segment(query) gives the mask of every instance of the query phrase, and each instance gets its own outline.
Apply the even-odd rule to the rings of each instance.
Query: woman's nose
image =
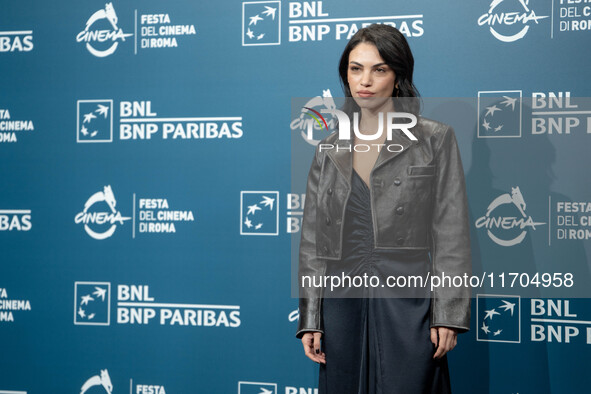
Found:
[[[369,73],[365,73],[362,75],[361,82],[360,80],[361,85],[366,86],[370,86],[371,84],[371,74]]]

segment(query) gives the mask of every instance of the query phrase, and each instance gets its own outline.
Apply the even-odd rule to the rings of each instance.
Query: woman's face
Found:
[[[349,61],[347,78],[352,96],[361,107],[366,107],[359,102],[376,102],[380,100],[371,99],[377,97],[392,97],[393,92],[395,85],[395,73],[385,62],[380,55],[376,46],[371,43],[362,42],[355,47],[349,54]]]

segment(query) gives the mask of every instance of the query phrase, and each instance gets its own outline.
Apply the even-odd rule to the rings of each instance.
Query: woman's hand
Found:
[[[430,334],[432,343],[436,346],[436,351],[433,357],[434,359],[438,359],[442,357],[456,346],[457,342],[457,330],[454,328],[443,327],[433,327],[430,329],[431,335]]]
[[[320,348],[320,342],[322,334],[321,332],[306,332],[302,337],[302,342],[306,356],[315,362],[318,363],[326,364],[325,355]]]

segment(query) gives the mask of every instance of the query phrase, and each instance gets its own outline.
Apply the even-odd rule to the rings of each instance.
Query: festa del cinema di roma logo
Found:
[[[485,215],[477,219],[475,223],[476,228],[485,228],[490,239],[499,245],[507,247],[521,243],[525,237],[527,233],[526,229],[529,227],[535,230],[537,226],[547,224],[542,222],[535,222],[532,217],[525,213],[526,205],[522,194],[519,187],[511,187],[511,194],[505,193],[494,199],[489,205]],[[521,217],[499,215],[494,217],[493,212],[497,209],[502,209],[505,205],[509,207],[513,206],[517,208]],[[506,239],[494,234],[493,230],[496,232],[503,231],[507,233],[513,233],[517,228],[517,233],[513,238]]]
[[[100,375],[96,375],[91,377],[92,378],[87,379],[81,388],[80,394],[86,394],[91,388],[96,387],[100,387],[108,394],[112,394],[113,390],[113,385],[109,375],[108,370],[104,369],[105,370],[100,370]],[[93,392],[96,390],[90,390]]]
[[[112,394],[114,390],[114,385],[107,369],[101,369],[99,374],[90,377],[84,382],[80,390],[80,394],[90,394],[101,393]],[[137,384],[134,389],[132,386],[133,378],[130,381],[130,393],[145,394],[167,394],[163,385],[155,385]],[[0,394],[4,393],[2,390]]]
[[[79,213],[75,216],[75,223],[78,224],[82,223],[87,234],[93,238],[98,240],[102,240],[111,237],[114,233],[118,225],[123,225],[125,221],[131,220],[131,217],[124,217],[116,208],[117,203],[110,185],[106,185],[103,190],[95,193],[86,201],[83,211]],[[103,210],[108,206],[108,210]]]
[[[87,21],[84,30],[80,31],[76,38],[77,42],[85,42],[87,50],[93,55],[97,57],[105,57],[114,53],[119,45],[119,41],[125,41],[126,37],[134,35],[129,33],[124,33],[122,29],[117,26],[118,18],[112,3],[106,3],[104,8],[93,13]],[[111,27],[111,29],[96,29],[95,24],[99,26]],[[107,23],[104,25],[104,19]]]
[[[535,11],[529,7],[530,0],[492,0],[490,4],[488,12],[481,15],[478,19],[478,26],[488,25],[490,33],[497,39],[503,42],[513,42],[523,38],[527,33],[532,23],[538,24],[541,19],[549,18],[546,16],[540,16],[536,15]]]

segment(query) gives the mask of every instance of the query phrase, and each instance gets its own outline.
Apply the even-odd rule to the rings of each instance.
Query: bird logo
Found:
[[[478,138],[521,137],[522,121],[522,98],[523,92],[520,90],[500,90],[498,91],[478,91],[478,110],[477,114],[478,118],[477,122]]]
[[[97,108],[93,111],[87,113],[83,115],[83,120],[82,125],[80,129],[80,133],[86,137],[94,138],[98,134],[98,130],[94,129],[91,133],[87,127],[87,126],[93,128],[89,125],[92,123],[93,119],[97,119],[97,115],[95,115],[95,112],[102,116],[106,119],[108,115],[110,109],[108,106],[97,104]]]
[[[241,194],[241,234],[274,235],[278,235],[278,213],[277,208],[279,195],[278,192],[259,192],[243,191]]]
[[[75,324],[92,325],[104,325],[108,323],[109,317],[109,299],[108,295],[110,284],[101,282],[77,282],[75,286],[76,290],[75,307]]]
[[[268,196],[263,196],[261,201],[255,204],[248,206],[247,215],[246,220],[245,218],[244,225],[249,229],[254,227],[255,231],[263,227],[263,223],[261,222],[253,224],[252,220],[254,220],[255,214],[263,209],[259,205],[259,204],[263,207],[268,207],[272,212],[273,208],[273,204],[275,199]]]
[[[267,1],[269,2],[243,3],[243,45],[267,45],[279,43],[279,25],[280,1]]]
[[[488,132],[492,130],[493,134],[498,132],[502,130],[505,125],[501,122],[504,120],[496,121],[500,116],[494,117],[495,113],[502,111],[506,109],[514,112],[517,99],[516,97],[503,96],[504,100],[497,104],[485,107],[486,111],[481,126]]]
[[[112,142],[112,100],[78,100],[78,105],[77,138],[78,142]]]
[[[241,394],[277,394],[277,385],[273,383],[253,382],[239,382],[239,388],[238,392]]]
[[[496,296],[488,295],[484,297],[479,296],[478,301],[479,312],[478,315],[480,320],[477,333],[478,340],[512,342],[516,342],[514,337],[519,337],[519,320],[516,311],[516,304],[518,307],[519,298],[511,296]]]

